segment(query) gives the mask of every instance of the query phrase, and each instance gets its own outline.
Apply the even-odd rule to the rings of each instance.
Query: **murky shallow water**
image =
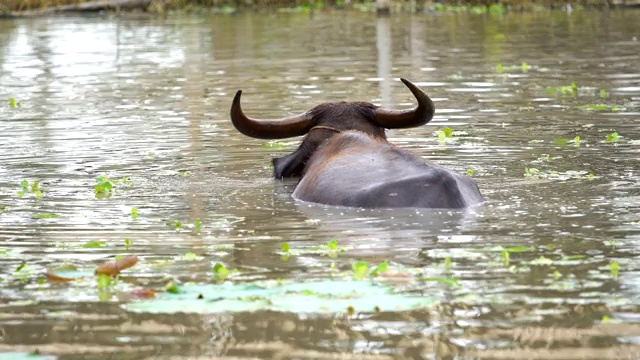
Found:
[[[272,14],[204,17],[133,18],[71,17],[0,22],[0,168],[0,351],[40,351],[63,359],[172,357],[337,358],[640,358],[638,247],[640,240],[640,73],[638,12],[572,12],[496,15],[396,15],[386,20],[362,13]],[[271,179],[270,158],[289,151],[263,148],[263,141],[245,138],[233,129],[227,116],[233,93],[242,88],[246,113],[266,118],[304,111],[323,101],[363,100],[400,108],[412,106],[413,98],[396,78],[405,76],[425,89],[437,103],[436,119],[425,127],[389,132],[391,142],[460,172],[471,169],[488,201],[483,208],[463,213],[401,210],[358,211],[297,204],[289,198],[295,181],[276,182]],[[269,311],[207,314],[158,314],[129,311],[127,297],[116,292],[104,302],[92,281],[78,286],[42,283],[46,269],[68,264],[88,268],[119,254],[137,254],[142,262],[122,276],[123,283],[161,289],[169,280],[211,282],[211,266],[217,262],[240,271],[230,278],[237,283],[266,279],[303,280],[350,272],[355,260],[364,260],[373,265],[388,259],[393,272],[404,272],[405,292],[434,299],[434,306],[412,311],[328,315]],[[130,184],[117,183],[110,199],[95,198],[95,178],[106,173],[113,179],[130,178]],[[335,258],[310,250],[333,239],[345,250]],[[18,198],[21,180],[39,181],[43,196],[38,201],[32,192]],[[456,131],[454,141],[439,142],[433,132],[446,126]],[[298,252],[284,260],[281,254],[282,241]],[[605,111],[588,111],[578,106],[608,104]],[[417,278],[457,279],[456,286]],[[606,136],[615,131],[621,136],[617,142],[605,143]],[[539,176],[524,177],[524,168],[538,168]],[[90,241],[103,241],[101,248],[80,247]],[[184,224],[179,232],[166,224],[173,220]],[[11,110],[6,99],[12,97],[22,106]],[[192,228],[196,218],[204,224],[199,234]],[[556,142],[580,136],[580,144]],[[36,219],[38,214],[58,214],[57,218]],[[139,217],[132,219],[131,208],[139,209]],[[190,251],[200,257],[179,258]]]

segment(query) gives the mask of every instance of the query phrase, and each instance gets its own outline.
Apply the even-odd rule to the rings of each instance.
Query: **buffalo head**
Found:
[[[321,104],[304,113],[280,119],[262,119],[252,118],[245,115],[241,107],[240,102],[242,91],[238,91],[234,97],[231,109],[231,120],[238,131],[250,137],[265,139],[278,139],[306,135],[300,146],[295,152],[280,158],[273,159],[274,171],[274,177],[279,178],[301,175],[308,160],[318,148],[330,138],[338,133],[349,130],[356,130],[382,140],[386,140],[385,129],[394,129],[414,127],[426,124],[433,118],[435,109],[432,100],[418,87],[406,79],[400,79],[413,94],[419,104],[414,109],[402,110],[393,110],[377,106],[367,102],[342,102]]]

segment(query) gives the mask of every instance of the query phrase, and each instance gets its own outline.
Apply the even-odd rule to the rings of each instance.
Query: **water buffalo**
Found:
[[[304,113],[280,119],[266,120],[251,118],[244,114],[240,104],[242,89],[236,93],[231,108],[231,120],[236,129],[243,134],[253,138],[276,139],[306,135],[298,149],[290,154],[273,160],[275,178],[301,176],[292,196],[298,200],[330,205],[369,208],[396,208],[403,207],[426,208],[462,208],[483,202],[483,198],[474,179],[425,161],[409,152],[392,145],[386,140],[385,129],[409,128],[427,124],[433,117],[435,108],[431,99],[418,87],[406,79],[401,79],[417,99],[418,105],[414,109],[402,110],[391,110],[365,102],[342,102],[321,104]]]

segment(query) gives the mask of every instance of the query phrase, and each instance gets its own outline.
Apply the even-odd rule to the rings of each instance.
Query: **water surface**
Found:
[[[248,358],[416,358],[591,359],[640,357],[638,246],[640,242],[640,71],[637,11],[576,11],[494,15],[446,14],[395,14],[387,19],[360,12],[323,12],[311,14],[241,14],[232,16],[66,17],[0,21],[0,308],[0,351],[39,351],[65,359],[116,358],[120,359],[209,357]],[[387,132],[392,142],[422,157],[463,173],[471,168],[487,201],[484,207],[465,212],[343,209],[297,203],[289,197],[296,182],[271,180],[270,159],[295,149],[298,138],[284,143],[285,149],[264,147],[264,141],[247,138],[231,127],[228,114],[233,94],[242,88],[244,110],[255,117],[274,118],[305,111],[326,101],[360,100],[397,108],[410,108],[415,100],[398,79],[405,76],[423,88],[436,101],[436,118],[424,127]],[[354,260],[377,264],[387,259],[393,272],[411,273],[404,291],[435,299],[435,306],[413,311],[327,315],[272,311],[200,314],[152,314],[129,311],[127,296],[101,297],[92,282],[77,287],[43,282],[46,269],[66,264],[90,267],[120,254],[137,254],[142,262],[122,277],[125,282],[160,289],[170,280],[211,282],[211,265],[218,262],[240,271],[231,277],[235,283],[276,278],[292,282],[350,272]],[[346,250],[334,258],[308,251],[283,259],[280,244],[285,241],[295,250],[309,250],[334,239]],[[93,187],[103,174],[128,181],[117,184],[110,199],[97,199]],[[19,198],[21,180],[39,181],[42,200],[29,193]],[[454,140],[441,142],[434,132],[447,126],[454,130]],[[457,279],[458,287],[418,278]],[[90,241],[105,242],[100,248],[80,247]],[[15,98],[21,106],[11,110],[6,99]],[[525,167],[538,169],[538,176],[525,176]],[[191,251],[198,259],[174,260]],[[166,224],[175,221],[183,223],[181,232]],[[604,141],[613,132],[620,134],[617,142]],[[197,218],[203,225],[199,233],[192,227]],[[56,218],[37,218],[37,214],[57,214]],[[131,208],[140,210],[137,219],[131,217]],[[607,105],[595,112],[589,105]]]

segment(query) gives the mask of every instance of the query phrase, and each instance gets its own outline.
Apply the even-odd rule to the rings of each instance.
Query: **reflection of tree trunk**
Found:
[[[122,10],[147,9],[153,0],[99,0],[95,1],[66,5],[55,6],[37,10],[17,12],[13,12],[8,16],[15,17],[26,17],[42,15],[46,15],[63,12],[94,12],[107,10],[118,11]],[[160,1],[157,5],[161,6],[164,1]]]
[[[377,57],[378,76],[381,80],[381,90],[380,97],[382,106],[391,106],[391,68],[392,64],[391,53],[391,31],[388,17],[378,17],[376,24],[376,35]]]
[[[376,0],[376,12],[379,16],[382,15],[386,15],[390,14],[390,0]]]

